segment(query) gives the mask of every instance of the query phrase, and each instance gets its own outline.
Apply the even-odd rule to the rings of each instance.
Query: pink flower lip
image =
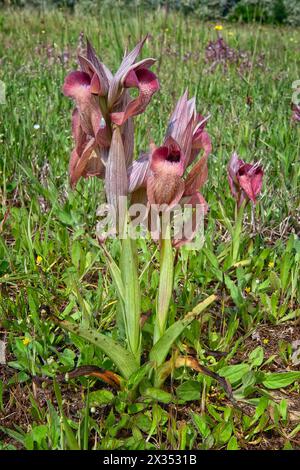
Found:
[[[256,198],[259,194],[261,192],[264,172],[263,168],[259,162],[252,164],[246,163],[242,160],[238,158],[238,156],[235,152],[232,156],[228,166],[228,179],[232,195],[236,200],[239,207],[245,199],[250,200],[256,205]]]

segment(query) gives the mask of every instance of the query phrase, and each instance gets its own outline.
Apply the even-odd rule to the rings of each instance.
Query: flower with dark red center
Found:
[[[249,164],[238,158],[238,154],[234,152],[228,165],[228,178],[231,192],[238,204],[239,208],[244,200],[248,201],[250,200],[256,205],[256,198],[259,194],[261,192],[264,172],[262,167],[259,163],[253,164]]]
[[[138,202],[135,196],[137,192],[141,201],[144,201],[146,191],[148,203],[165,207],[161,210],[170,210],[178,204],[188,204],[195,208],[199,203],[202,207],[204,214],[208,209],[208,205],[199,190],[207,180],[207,161],[211,148],[211,142],[207,133],[204,129],[206,120],[196,113],[194,97],[188,101],[186,92],[179,100],[171,116],[163,145],[157,148],[153,148],[151,154],[147,156],[143,155],[141,159],[134,162],[128,170],[129,182],[129,192],[133,193],[135,202]],[[192,218],[193,233],[189,239],[173,239],[174,246],[178,247],[192,240],[198,227],[193,213]],[[205,150],[202,157],[193,167],[191,171],[186,170],[193,162],[201,150]]]

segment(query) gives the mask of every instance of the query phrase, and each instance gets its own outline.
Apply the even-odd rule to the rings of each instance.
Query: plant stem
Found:
[[[244,211],[246,203],[246,200],[244,200],[239,208],[237,207],[236,206],[235,215],[235,224],[233,229],[232,248],[232,264],[236,263],[238,261],[239,253],[239,249],[240,245],[243,221]]]
[[[173,250],[171,240],[171,233],[170,224],[166,228],[165,232],[161,238],[160,261],[160,272],[159,287],[156,306],[156,315],[154,331],[154,345],[164,333],[166,329],[169,308],[173,287],[174,261]]]
[[[122,279],[124,287],[124,320],[127,340],[129,348],[138,363],[140,363],[141,349],[141,329],[140,325],[141,307],[141,299],[138,274],[136,252],[136,241],[127,237],[121,240],[121,252],[120,267]]]

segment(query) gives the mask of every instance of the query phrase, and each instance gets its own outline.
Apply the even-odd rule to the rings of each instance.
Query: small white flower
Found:
[[[35,130],[36,130],[40,129],[40,125],[38,124],[36,124],[33,126]]]

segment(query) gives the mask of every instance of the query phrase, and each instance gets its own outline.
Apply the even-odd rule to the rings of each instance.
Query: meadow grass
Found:
[[[205,60],[205,46],[217,37],[213,23],[203,23],[194,17],[160,11],[150,12],[99,11],[98,15],[71,15],[59,10],[46,13],[4,10],[0,14],[0,79],[6,84],[6,103],[0,106],[0,218],[0,338],[6,345],[7,364],[0,366],[0,448],[55,449],[75,448],[67,428],[61,427],[60,416],[66,416],[78,447],[99,449],[170,448],[179,449],[291,448],[299,446],[299,367],[295,354],[299,337],[299,271],[300,245],[299,238],[299,127],[291,124],[292,83],[300,77],[300,30],[268,26],[224,24],[222,35],[231,47],[248,54],[245,64],[218,64],[213,70]],[[205,244],[200,252],[181,250],[176,267],[174,296],[170,310],[170,322],[187,312],[208,295],[217,292],[218,303],[194,323],[176,347],[182,352],[193,350],[200,360],[230,381],[241,408],[232,407],[223,391],[211,378],[183,369],[176,371],[168,387],[173,396],[172,403],[151,399],[129,404],[125,395],[103,388],[94,380],[81,378],[55,388],[38,389],[32,382],[32,376],[51,376],[69,371],[77,365],[92,364],[112,368],[111,362],[95,347],[56,328],[47,316],[47,311],[77,320],[85,315],[91,325],[116,337],[115,321],[118,311],[116,292],[95,237],[96,208],[104,199],[103,182],[97,179],[81,180],[75,191],[70,190],[67,173],[71,147],[70,120],[72,104],[62,94],[61,89],[66,73],[76,68],[76,53],[82,45],[81,33],[89,38],[105,63],[115,71],[126,47],[131,48],[145,33],[150,36],[142,54],[159,59],[156,66],[161,86],[144,115],[136,117],[135,155],[148,148],[151,138],[157,145],[162,142],[169,115],[176,101],[186,88],[196,97],[199,113],[212,115],[207,126],[214,146],[209,162],[209,179],[203,191],[210,208],[205,229]],[[227,229],[234,216],[234,203],[229,190],[226,167],[233,150],[247,161],[261,161],[265,171],[263,190],[255,210],[256,228],[254,232],[247,214],[239,252],[239,262],[233,268],[223,264],[231,244]],[[158,256],[154,249],[148,250],[149,241],[139,241],[139,255],[144,313],[153,311],[158,283]],[[112,255],[118,260],[119,245],[116,239],[108,242]],[[282,379],[277,373],[294,372]]]

